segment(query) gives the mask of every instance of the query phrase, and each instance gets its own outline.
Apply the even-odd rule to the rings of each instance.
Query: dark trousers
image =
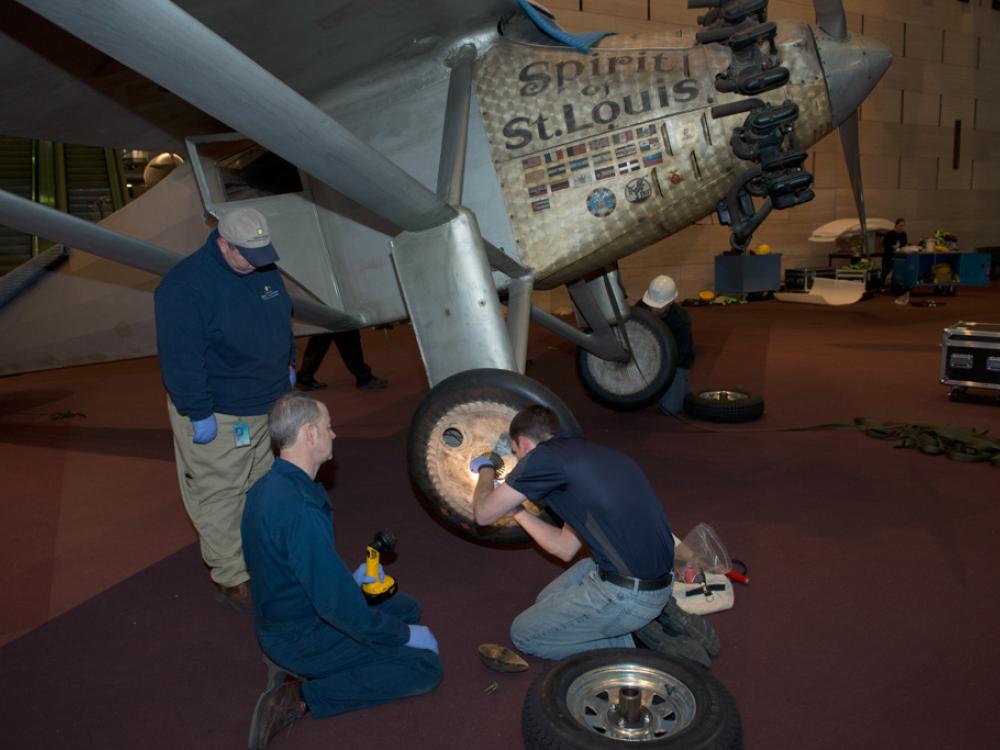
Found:
[[[345,365],[355,378],[358,384],[363,384],[373,379],[372,370],[364,360],[362,348],[360,330],[348,330],[342,332],[313,335],[309,338],[303,356],[302,363],[297,376],[299,381],[308,381],[314,378],[331,344],[335,343]]]
[[[893,269],[894,261],[894,250],[889,251],[883,250],[882,261],[882,271],[881,282],[883,286],[887,286],[887,281],[889,274]]]
[[[293,644],[294,653],[285,653],[285,649],[276,647],[267,655],[286,669],[305,678],[302,693],[311,712],[317,719],[381,704],[395,699],[417,695],[430,691],[440,683],[443,672],[440,658],[433,651],[403,646],[368,647],[343,637],[324,624],[317,631],[304,634],[301,640],[309,641],[309,655],[298,653],[299,646]],[[420,605],[416,599],[404,593],[398,594],[376,606],[382,611],[399,618],[408,624],[415,624],[420,618]],[[336,647],[323,649],[324,635],[336,637]]]

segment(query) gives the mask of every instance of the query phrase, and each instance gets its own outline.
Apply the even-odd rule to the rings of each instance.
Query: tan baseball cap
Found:
[[[266,218],[254,208],[240,207],[220,213],[219,232],[225,240],[236,247],[247,261],[255,267],[262,267],[278,261],[279,257],[271,241]]]

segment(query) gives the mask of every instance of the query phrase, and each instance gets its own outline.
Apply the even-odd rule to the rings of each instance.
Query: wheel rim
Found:
[[[662,358],[659,345],[654,334],[644,326],[631,320],[625,322],[631,354],[627,363],[605,360],[588,353],[587,358],[587,368],[596,382],[609,392],[619,396],[631,395],[647,388],[654,379],[661,364]],[[616,328],[616,335],[621,344],[626,345],[625,337],[620,330]]]
[[[498,435],[506,432],[517,409],[510,405],[493,401],[479,400],[461,403],[445,411],[433,425],[429,433],[426,457],[428,471],[438,495],[446,507],[439,508],[443,514],[453,513],[465,528],[473,524],[472,494],[478,479],[468,468],[469,461],[476,456],[492,451]],[[503,455],[503,475],[510,472],[518,461],[513,455]],[[509,515],[494,523],[494,527],[517,525]]]
[[[745,401],[749,399],[749,394],[743,392],[725,389],[719,389],[699,392],[699,397],[709,400],[721,402],[734,402]]]
[[[656,741],[679,733],[691,724],[696,714],[697,703],[693,693],[684,683],[667,671],[644,665],[625,663],[587,671],[575,679],[567,689],[566,702],[570,715],[579,723],[597,735],[624,741]]]

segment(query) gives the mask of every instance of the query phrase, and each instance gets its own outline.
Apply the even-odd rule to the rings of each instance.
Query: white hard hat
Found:
[[[645,304],[652,308],[661,308],[673,302],[676,298],[678,293],[676,285],[674,281],[671,277],[664,275],[659,275],[651,281],[647,290],[641,299]]]

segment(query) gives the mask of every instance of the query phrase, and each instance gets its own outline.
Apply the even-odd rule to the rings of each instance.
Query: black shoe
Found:
[[[387,380],[372,376],[374,377],[364,381],[359,381],[355,384],[358,389],[369,390],[385,389],[388,384]]]
[[[711,657],[717,657],[720,652],[720,639],[712,625],[703,617],[686,611],[680,608],[672,595],[661,613],[653,622],[658,622],[669,636],[688,636],[698,642]]]
[[[298,379],[295,386],[301,390],[307,391],[318,390],[327,388],[327,384],[322,382],[317,381],[313,378]]]
[[[632,634],[638,645],[670,656],[689,660],[706,668],[711,668],[711,658],[703,646],[695,639],[686,635],[670,635],[657,620],[653,621]]]

